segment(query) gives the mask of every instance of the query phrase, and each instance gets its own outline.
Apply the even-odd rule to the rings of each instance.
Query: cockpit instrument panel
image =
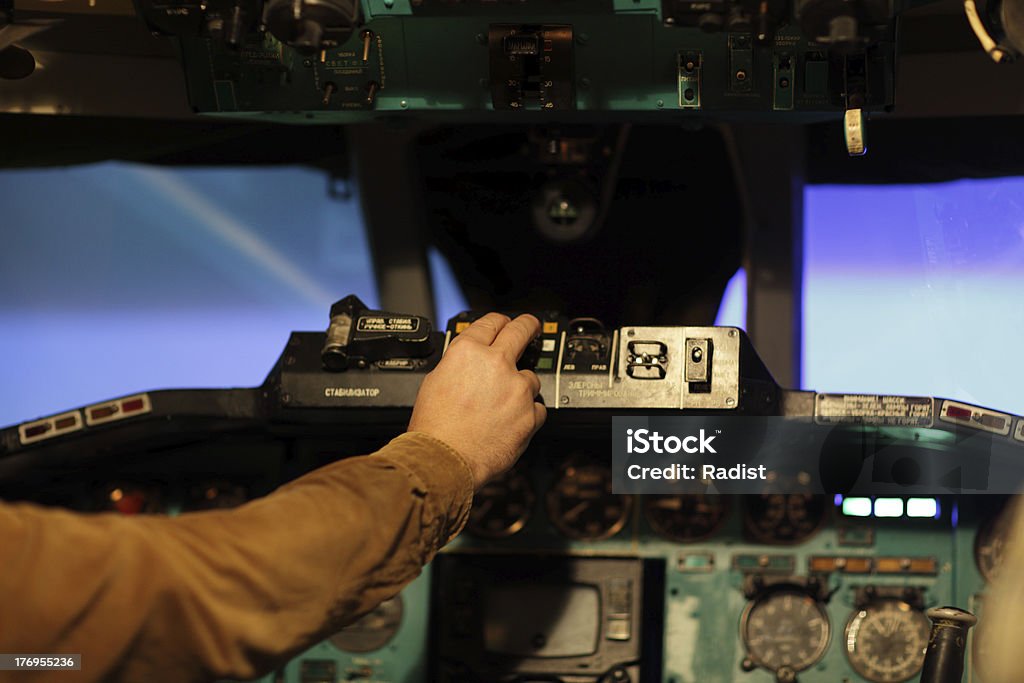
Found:
[[[946,398],[902,400],[789,390],[776,385],[740,329],[703,327],[630,327],[610,330],[592,320],[544,314],[544,333],[527,361],[537,371],[550,418],[514,470],[478,491],[465,530],[398,596],[264,678],[264,683],[357,680],[397,683],[539,680],[567,683],[760,683],[825,680],[890,683],[912,679],[920,670],[929,607],[960,604],[984,617],[984,599],[1001,554],[1007,496],[948,493],[874,496],[798,492],[814,483],[796,472],[797,489],[753,495],[726,494],[703,481],[668,493],[626,495],[613,490],[610,419],[616,415],[678,416],[763,415],[808,420],[811,429],[833,430],[840,403],[859,425],[841,436],[884,433],[905,458],[905,444],[926,441],[932,459],[956,436],[961,448],[980,447],[994,469],[1004,456],[1019,462],[1021,417],[998,412],[1007,433],[985,430],[989,409],[970,406],[970,420],[950,417]],[[351,298],[332,312],[330,333],[297,332],[263,386],[253,389],[156,391],[60,412],[0,430],[0,496],[87,511],[176,515],[240,505],[329,461],[374,451],[404,429],[421,379],[473,315],[458,316],[440,333],[419,317],[368,311]],[[967,662],[970,673],[980,669],[982,627],[975,631]],[[878,413],[880,404],[894,406],[898,414]]]
[[[768,120],[861,122],[868,112],[885,112],[895,105],[896,19],[913,2],[863,2],[720,0],[702,3],[667,0],[527,0],[483,2],[432,2],[428,0],[174,0],[117,0],[110,12],[123,22],[125,15],[137,14],[134,42],[162,41],[150,50],[164,59],[177,54],[190,108],[199,114],[295,123],[349,123],[375,119],[443,118],[448,121],[582,121],[625,115],[660,120],[759,117]],[[27,0],[13,0],[13,20],[45,26],[43,22],[67,19],[65,8]]]

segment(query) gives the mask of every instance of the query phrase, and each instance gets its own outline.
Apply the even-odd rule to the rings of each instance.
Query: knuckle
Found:
[[[507,315],[495,312],[491,312],[479,318],[477,322],[482,324],[487,327],[492,329],[496,329],[500,323],[507,323],[509,319]]]
[[[466,353],[465,349],[467,346],[466,339],[460,336],[452,340],[449,344],[444,357],[453,357],[458,358]]]

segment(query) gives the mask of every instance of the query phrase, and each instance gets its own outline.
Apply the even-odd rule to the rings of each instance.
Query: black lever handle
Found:
[[[946,607],[930,608],[926,613],[932,624],[931,632],[919,683],[961,683],[963,673],[968,630],[977,623],[977,617],[971,613],[954,607]]]

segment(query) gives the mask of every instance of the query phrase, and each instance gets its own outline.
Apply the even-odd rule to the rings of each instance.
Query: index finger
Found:
[[[512,363],[517,362],[531,341],[538,336],[541,330],[541,322],[531,314],[523,314],[507,324],[499,333],[491,346],[499,349]]]
[[[505,327],[509,324],[509,318],[503,314],[492,312],[480,317],[459,334],[456,338],[464,338],[473,340],[486,346],[490,346],[495,340],[499,333]]]

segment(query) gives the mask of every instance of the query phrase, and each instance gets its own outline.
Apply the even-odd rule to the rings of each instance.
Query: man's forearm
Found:
[[[87,516],[27,506],[0,507],[0,595],[15,596],[0,613],[0,651],[82,653],[84,679],[158,680],[190,681],[221,677],[246,678],[270,670],[399,591],[465,523],[473,491],[472,475],[462,458],[444,444],[421,434],[405,434],[372,456],[348,459],[321,469],[237,510],[190,514],[175,518],[122,518],[109,515]]]

